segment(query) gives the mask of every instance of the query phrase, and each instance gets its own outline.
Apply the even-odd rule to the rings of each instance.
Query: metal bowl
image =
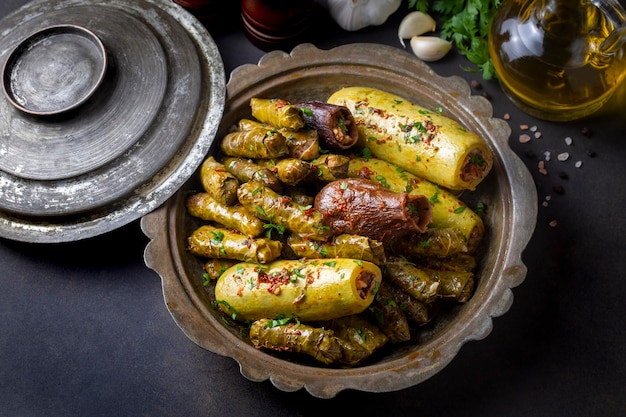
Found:
[[[16,108],[33,115],[44,116],[54,115],[74,109],[82,104],[93,95],[104,79],[107,65],[107,59],[105,47],[99,37],[89,29],[76,25],[54,25],[36,31],[19,44],[9,56],[3,68],[3,90],[7,98]]]
[[[161,276],[165,301],[174,320],[190,339],[207,350],[232,358],[238,362],[243,376],[254,381],[270,380],[279,390],[292,391],[304,388],[315,397],[329,398],[346,389],[374,392],[394,391],[420,383],[441,370],[453,359],[465,342],[485,338],[492,330],[492,318],[504,314],[513,301],[511,289],[525,280],[526,269],[520,257],[535,227],[537,212],[537,197],[530,173],[508,146],[510,128],[506,122],[492,117],[492,105],[483,97],[471,95],[469,85],[459,77],[440,77],[415,57],[397,48],[371,44],[352,44],[325,51],[307,44],[296,47],[290,54],[276,51],[265,55],[257,65],[245,65],[235,70],[227,86],[227,104],[217,137],[221,136],[242,117],[250,117],[249,98],[254,97],[326,100],[331,93],[344,86],[357,85],[373,86],[403,96],[429,108],[443,107],[445,115],[456,120],[485,139],[494,155],[494,167],[475,192],[464,194],[464,200],[485,202],[488,208],[485,219],[487,233],[483,239],[476,291],[470,301],[437,316],[433,323],[422,330],[415,344],[399,347],[389,346],[371,362],[353,369],[335,369],[285,359],[254,348],[238,329],[224,325],[222,313],[210,306],[215,294],[202,285],[202,262],[186,251],[186,238],[199,223],[186,213],[185,199],[189,192],[200,189],[198,172],[164,206],[141,219],[144,232],[151,240],[145,250],[145,263]]]

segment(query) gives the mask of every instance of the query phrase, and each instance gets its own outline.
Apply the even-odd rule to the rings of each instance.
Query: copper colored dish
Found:
[[[227,87],[226,109],[217,136],[218,140],[241,117],[250,117],[249,104],[250,97],[278,97],[290,100],[325,100],[334,91],[344,86],[361,85],[377,87],[405,97],[431,109],[441,106],[446,114],[484,138],[494,155],[494,167],[487,179],[474,192],[463,195],[466,201],[483,201],[488,208],[485,219],[487,233],[484,239],[475,294],[467,304],[457,306],[441,315],[422,331],[415,344],[385,347],[385,352],[363,366],[351,369],[337,369],[284,359],[253,347],[237,328],[224,326],[221,313],[211,306],[214,294],[202,285],[202,262],[186,251],[186,238],[198,223],[186,213],[185,203],[187,192],[199,189],[197,172],[164,206],[142,218],[142,229],[151,240],[145,252],[145,263],[161,275],[165,302],[174,320],[191,340],[209,351],[237,360],[243,376],[254,381],[270,380],[279,390],[294,391],[304,388],[315,397],[330,398],[347,389],[375,392],[394,391],[418,384],[443,369],[467,341],[485,338],[492,330],[492,318],[506,313],[513,300],[512,288],[523,282],[526,272],[521,255],[534,230],[537,213],[537,197],[530,173],[508,146],[510,129],[506,122],[493,117],[491,104],[484,97],[472,96],[468,84],[459,77],[441,78],[422,62],[404,51],[384,45],[352,44],[325,51],[304,43],[290,53],[272,52],[263,57],[257,65],[244,65],[233,72]]]

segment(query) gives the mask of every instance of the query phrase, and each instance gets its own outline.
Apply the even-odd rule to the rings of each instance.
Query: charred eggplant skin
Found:
[[[484,224],[481,217],[451,192],[440,187],[433,183],[408,172],[400,167],[383,159],[374,157],[370,158],[355,157],[350,160],[347,176],[354,178],[365,178],[379,183],[391,191],[420,195],[425,195],[432,204],[432,222],[430,227],[439,229],[448,228],[457,228],[463,235],[469,252],[473,252],[484,235]]]
[[[322,188],[318,193],[315,200],[315,208],[322,214],[324,223],[328,225],[334,234],[353,234],[365,236],[381,242],[392,241],[411,233],[425,232],[432,218],[432,211],[429,201],[423,196],[411,196],[406,193],[394,193],[369,180],[353,178],[348,178],[331,182]]]
[[[302,109],[306,126],[310,128],[315,129],[318,133],[321,147],[330,151],[342,151],[351,148],[357,144],[359,135],[357,126],[351,111],[345,106],[338,105],[320,101],[306,101],[304,102],[295,102],[294,105]]]

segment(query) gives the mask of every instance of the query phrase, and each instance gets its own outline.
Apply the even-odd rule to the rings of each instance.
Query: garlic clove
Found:
[[[398,33],[399,40],[403,47],[405,47],[404,39],[408,39],[417,36],[421,35],[427,32],[433,32],[436,28],[436,21],[429,15],[419,11],[415,11],[406,15],[401,22],[399,26]]]
[[[411,38],[410,45],[414,54],[423,61],[427,61],[429,62],[436,61],[442,58],[451,50],[452,42],[439,37],[429,36],[415,36]]]

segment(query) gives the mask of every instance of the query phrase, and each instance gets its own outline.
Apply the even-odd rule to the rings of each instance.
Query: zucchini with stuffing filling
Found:
[[[475,189],[492,168],[493,156],[485,141],[474,133],[469,131],[457,122],[438,113],[415,104],[404,98],[388,92],[368,87],[347,87],[337,91],[329,97],[328,102],[346,106],[352,112],[359,130],[359,146],[369,148],[372,154],[393,163],[414,174],[451,190]]]
[[[371,303],[382,278],[380,268],[374,264],[366,261],[340,258],[329,260],[277,260],[265,265],[247,262],[238,264],[225,271],[217,281],[215,289],[216,302],[225,313],[240,321],[268,318],[297,316],[300,321],[330,320],[344,316],[363,312]]]

